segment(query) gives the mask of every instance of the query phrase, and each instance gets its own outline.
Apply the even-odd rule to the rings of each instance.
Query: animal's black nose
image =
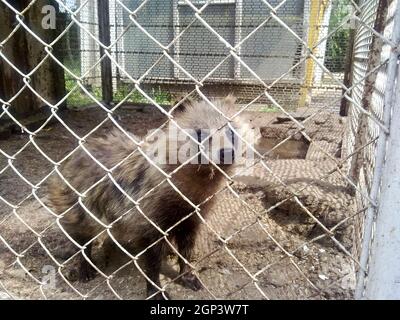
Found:
[[[225,149],[220,149],[220,163],[223,164],[232,164],[234,160],[234,149],[230,148],[223,148]]]

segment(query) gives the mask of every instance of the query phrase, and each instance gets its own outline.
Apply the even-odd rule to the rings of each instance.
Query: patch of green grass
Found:
[[[125,99],[126,99],[125,102],[136,103],[145,103],[146,99],[136,90],[132,91],[134,89],[127,84],[123,84],[118,87],[118,89],[114,92],[113,99],[114,101],[119,102]]]
[[[128,98],[124,101],[128,102],[140,104],[141,103],[150,103],[141,93],[136,90],[133,90],[133,88],[127,84],[124,84],[119,86],[116,92],[114,92],[114,101],[121,101],[128,96]],[[154,88],[149,92],[146,93],[155,101],[159,104],[169,104],[171,99],[169,92],[163,91],[159,86],[158,88]]]
[[[78,86],[76,81],[71,77],[69,73],[65,72],[65,87],[67,92],[71,92],[67,99],[67,105],[70,107],[77,108],[96,103],[83,89]],[[133,86],[126,83],[122,83],[116,88],[114,88],[113,101],[118,102],[122,101],[127,97],[126,102],[137,104],[151,103],[137,90],[133,90]],[[171,98],[169,93],[161,89],[161,87],[155,88],[153,87],[150,92],[146,92],[150,97],[159,104],[170,104]],[[69,60],[64,63],[71,72],[78,76],[81,74],[80,69],[80,62],[78,61]],[[98,100],[102,101],[102,92],[101,87],[92,85],[90,86],[85,86],[86,90]]]
[[[170,104],[171,100],[171,97],[169,93],[164,91],[159,87],[156,89],[152,88],[151,97],[159,104]]]
[[[96,102],[83,90],[78,86],[75,89],[76,81],[68,78],[65,82],[67,92],[73,92],[67,97],[67,102],[68,106],[77,108],[92,104]],[[119,102],[128,97],[125,101],[130,103],[139,104],[150,103],[141,93],[136,90],[132,90],[126,85],[122,85],[114,92],[113,99],[115,102]],[[170,94],[164,91],[159,88],[153,88],[148,94],[151,98],[159,104],[170,104]],[[102,101],[102,95],[101,88],[96,86],[92,86],[91,88],[87,88],[87,91],[91,93],[97,100]]]
[[[67,99],[67,106],[77,108],[91,104],[95,103],[93,99],[88,96],[77,84],[76,80],[67,72],[65,72],[65,88],[67,93],[70,93]],[[80,68],[80,60],[71,60],[67,59],[64,63],[67,68],[74,74],[77,76],[81,75]],[[101,98],[101,92],[100,88],[92,88],[92,90],[87,89],[90,93],[98,99]]]
[[[77,108],[92,104],[96,102],[88,95],[78,86],[77,85],[76,81],[71,79],[69,79],[65,81],[66,91],[72,93],[68,96],[67,101],[67,105],[73,107]],[[93,87],[91,90],[87,89],[96,99],[101,100],[101,89],[98,87]]]
[[[335,31],[333,35],[327,40],[325,59],[325,66],[332,72],[343,72],[345,67],[345,60],[347,52],[350,33],[349,28],[345,26]],[[333,4],[332,12],[330,20],[328,32],[330,33],[338,27],[350,12],[349,11],[349,6],[347,0],[339,0]]]

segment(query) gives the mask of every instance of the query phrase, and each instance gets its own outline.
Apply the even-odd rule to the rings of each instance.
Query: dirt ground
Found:
[[[354,265],[351,258],[344,251],[351,251],[351,219],[336,229],[335,238],[324,237],[322,229],[310,214],[330,228],[352,215],[355,211],[344,180],[338,173],[325,177],[324,173],[333,167],[332,160],[325,156],[318,158],[318,144],[307,142],[309,153],[302,159],[283,159],[275,154],[268,162],[272,171],[287,183],[288,187],[279,186],[274,176],[261,165],[239,174],[231,190],[225,190],[218,194],[207,225],[203,225],[196,249],[196,271],[205,289],[195,292],[185,288],[176,283],[169,283],[176,275],[176,264],[173,256],[164,266],[162,279],[172,299],[347,299],[351,299],[355,283]],[[78,299],[85,295],[87,299],[145,299],[145,280],[132,263],[120,270],[108,282],[100,275],[88,283],[65,280],[64,275],[69,279],[73,278],[73,259],[62,271],[63,276],[55,273],[55,286],[41,287],[32,276],[42,280],[52,272],[47,266],[56,266],[56,262],[49,257],[49,252],[59,263],[63,263],[67,251],[75,250],[56,225],[55,220],[32,194],[30,183],[34,185],[43,180],[52,170],[53,166],[29,141],[29,135],[22,133],[0,141],[0,147],[3,152],[12,155],[25,146],[12,163],[20,175],[10,168],[3,170],[7,165],[5,154],[0,154],[0,228],[0,299],[9,296],[25,299]],[[59,122],[47,127],[33,138],[37,146],[54,161],[58,161],[77,146],[76,138]],[[162,124],[167,118],[153,108],[126,106],[117,111],[116,118],[122,127],[138,135],[143,135]],[[337,119],[324,114],[311,121],[306,130],[327,151],[326,144],[333,148],[329,153],[336,157],[342,133],[334,132],[332,128],[343,128],[342,123],[335,123]],[[95,107],[79,111],[68,111],[62,117],[65,124],[81,137],[106,118],[106,113]],[[249,112],[248,116],[256,126],[275,128],[276,138],[282,139],[280,132],[291,131],[289,123],[273,124],[278,114],[265,112]],[[127,261],[122,254],[115,253],[112,264],[103,270],[109,275]],[[289,197],[288,189],[297,191],[298,198],[305,208],[292,199],[269,211],[271,206]],[[99,134],[105,133],[115,125],[108,121],[97,130]],[[94,258],[96,265],[103,266],[101,250],[95,250]],[[38,199],[46,199],[46,187],[39,187],[35,193]],[[223,246],[215,232],[228,240]],[[16,211],[9,204],[18,205]]]

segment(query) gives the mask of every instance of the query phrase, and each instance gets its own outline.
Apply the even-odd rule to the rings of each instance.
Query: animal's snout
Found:
[[[234,160],[235,155],[234,153],[234,149],[230,148],[222,148],[224,149],[220,149],[220,163],[223,164],[232,164]]]

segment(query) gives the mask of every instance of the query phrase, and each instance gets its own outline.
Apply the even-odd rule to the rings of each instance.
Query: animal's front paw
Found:
[[[86,261],[84,262],[82,262],[79,268],[79,275],[78,277],[79,281],[84,283],[89,281],[95,278],[97,271]]]
[[[203,288],[203,286],[197,276],[192,273],[185,273],[181,278],[182,285],[195,291],[197,291]]]

